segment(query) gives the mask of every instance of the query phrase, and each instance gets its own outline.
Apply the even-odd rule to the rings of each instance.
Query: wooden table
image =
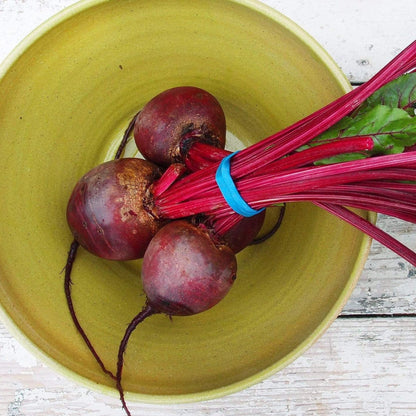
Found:
[[[251,388],[224,398],[202,403],[165,406],[130,403],[132,415],[199,416],[324,415],[407,416],[416,415],[416,269],[378,244],[374,243],[360,281],[341,315],[324,335],[301,357],[281,372]],[[416,0],[264,0],[267,4],[286,14],[311,34],[325,47],[352,82],[361,82],[366,80],[412,41],[416,39]],[[124,415],[116,398],[107,397],[79,386],[46,367],[14,340],[5,327],[0,322],[0,415],[16,416],[41,415],[84,415],[119,416]],[[48,17],[74,2],[70,0],[0,0],[0,61],[4,58],[23,37]],[[378,225],[416,250],[416,227],[380,215]]]

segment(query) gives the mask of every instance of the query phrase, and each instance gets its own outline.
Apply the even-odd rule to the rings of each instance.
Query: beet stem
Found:
[[[144,319],[159,312],[154,309],[147,301],[141,312],[134,317],[127,327],[123,338],[120,344],[118,353],[117,372],[116,376],[117,386],[122,406],[128,416],[131,416],[131,414],[126,403],[124,395],[124,391],[121,382],[122,373],[124,361],[123,355],[124,355],[129,339],[131,335],[137,326],[139,324],[144,321]]]
[[[175,181],[186,173],[186,168],[184,164],[178,163],[172,163],[166,170],[161,177],[161,178],[154,182],[153,187],[152,193],[155,198],[160,195],[168,189]]]
[[[72,300],[71,291],[72,280],[71,279],[71,273],[74,262],[79,244],[75,239],[71,244],[65,268],[65,276],[64,285],[66,298],[69,310],[73,321],[76,328],[83,339],[96,360],[104,372],[112,378],[116,379],[112,372],[106,368],[104,364],[92,345],[89,339],[78,320],[73,304]]]
[[[210,166],[213,163],[220,162],[224,157],[228,156],[231,152],[227,150],[219,148],[215,146],[203,143],[197,141],[193,142],[186,155],[185,159],[185,163],[188,169],[192,171],[196,171]]]
[[[252,176],[259,170],[267,169],[268,165],[289,154],[335,124],[335,123],[355,109],[369,96],[383,85],[410,70],[414,70],[416,63],[416,41],[414,41],[391,61],[370,80],[307,117],[267,138],[243,150],[235,156],[232,171],[233,179],[237,181],[248,175]],[[182,180],[177,181],[165,194],[154,200],[158,211],[161,216],[172,217],[170,210],[173,205],[180,205],[180,216],[188,216],[197,213],[180,203],[188,198],[195,199],[199,197],[198,204],[201,208],[207,206],[205,197],[208,190],[215,189],[215,174],[218,163],[214,163],[211,167],[191,174]],[[214,209],[218,208],[218,199],[215,203]],[[220,201],[220,205],[224,203]]]

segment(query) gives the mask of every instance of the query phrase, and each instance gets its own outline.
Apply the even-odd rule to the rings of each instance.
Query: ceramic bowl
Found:
[[[65,300],[62,271],[72,238],[65,219],[66,204],[73,186],[86,171],[112,156],[131,117],[154,95],[172,86],[193,85],[209,90],[222,104],[226,114],[231,147],[242,147],[264,138],[326,104],[350,88],[342,72],[317,42],[284,16],[254,0],[87,0],[68,8],[42,25],[20,44],[0,67],[0,145],[2,160],[0,219],[0,298],[2,317],[19,340],[49,365],[90,388],[115,395],[114,382],[102,373],[72,324]],[[235,392],[268,377],[294,360],[322,334],[340,311],[353,288],[365,262],[370,241],[359,232],[311,204],[289,204],[283,225],[275,236],[263,244],[246,249],[238,255],[238,278],[228,297],[212,309],[200,315],[170,319],[162,314],[148,319],[133,334],[126,355],[124,384],[129,400],[167,403],[204,400]],[[114,371],[118,346],[128,322],[141,308],[145,300],[140,281],[141,261],[121,262],[104,261],[80,249],[73,270],[73,298],[79,319],[106,365]]]

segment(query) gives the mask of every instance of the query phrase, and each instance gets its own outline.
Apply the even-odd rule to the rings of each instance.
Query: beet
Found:
[[[144,257],[142,267],[142,277],[143,287],[148,299],[148,303],[156,310],[169,315],[189,315],[198,313],[209,309],[224,297],[230,288],[236,276],[236,261],[233,251],[226,245],[218,245],[212,240],[209,232],[203,228],[197,227],[184,220],[178,220],[168,224],[159,231],[150,243]]]
[[[235,225],[223,234],[222,237],[227,245],[232,249],[234,253],[238,253],[253,242],[260,231],[263,225],[265,217],[265,211],[263,211],[258,214],[251,217],[244,217]]]
[[[136,158],[124,158],[110,161],[100,164],[84,175],[77,183],[70,197],[67,207],[67,221],[76,241],[90,252],[100,257],[111,260],[131,260],[143,257],[148,244],[153,236],[163,224],[161,220],[154,218],[146,209],[146,191],[151,184],[161,176],[160,168],[150,162]]]
[[[184,86],[169,89],[157,95],[146,104],[136,118],[134,129],[134,136],[137,147],[145,158],[161,166],[168,166],[172,163],[182,162],[193,142],[200,142],[220,148],[225,147],[226,127],[225,116],[221,106],[215,97],[203,89],[190,86]]]
[[[162,313],[172,316],[183,316],[196,314],[208,310],[224,298],[230,289],[236,277],[237,265],[235,254],[227,245],[214,242],[211,237],[211,233],[204,227],[200,227],[185,220],[177,220],[169,223],[160,229],[150,242],[144,256],[142,266],[142,282],[147,301],[143,309],[129,324],[119,347],[116,379],[122,405],[128,415],[130,414],[124,398],[124,393],[121,381],[124,360],[123,356],[130,336],[137,326],[145,319],[154,314]]]

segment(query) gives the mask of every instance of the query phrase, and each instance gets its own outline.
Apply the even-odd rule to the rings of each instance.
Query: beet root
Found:
[[[226,245],[215,243],[211,238],[211,233],[204,227],[200,227],[184,220],[176,220],[167,224],[160,229],[150,242],[144,256],[142,266],[142,278],[143,288],[147,298],[146,303],[141,312],[136,315],[127,327],[119,347],[116,378],[119,393],[123,408],[129,416],[130,412],[127,406],[121,381],[124,362],[124,353],[131,335],[138,325],[151,315],[162,313],[172,316],[179,316],[192,315],[208,310],[224,298],[230,289],[236,277],[237,264],[235,255],[231,249]]]
[[[265,211],[263,211],[251,217],[244,217],[235,225],[222,235],[222,237],[226,244],[232,249],[235,254],[239,252],[252,243],[260,231],[263,225],[265,217]]]
[[[207,310],[219,302],[228,292],[236,277],[237,263],[233,251],[227,246],[214,243],[209,233],[204,229],[191,224],[183,219],[166,224],[155,236],[150,243],[143,258],[142,271],[142,281],[149,305],[156,310],[169,315],[191,315]]]
[[[159,94],[149,101],[139,113],[135,122],[134,133],[135,142],[139,150],[145,158],[161,166],[168,166],[172,163],[182,162],[189,147],[196,141],[204,143],[220,148],[225,147],[226,127],[225,116],[221,106],[215,97],[203,89],[190,86],[184,86],[169,89]]]
[[[97,166],[83,176],[78,182],[72,192],[67,207],[67,222],[77,242],[90,252],[100,257],[111,260],[131,260],[143,257],[145,251],[151,239],[163,224],[146,210],[146,191],[151,184],[162,175],[159,168],[147,161],[135,158],[126,158],[106,162]]]

